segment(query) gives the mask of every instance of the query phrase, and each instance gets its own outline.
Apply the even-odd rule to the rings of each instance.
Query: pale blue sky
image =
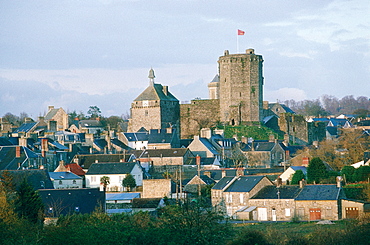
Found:
[[[126,114],[129,110],[130,103],[148,84],[148,72],[151,67],[155,70],[156,82],[170,86],[170,91],[181,101],[190,100],[196,97],[208,98],[207,83],[211,81],[217,72],[217,61],[224,51],[237,52],[237,29],[245,30],[245,36],[238,36],[239,52],[243,52],[248,48],[254,48],[256,53],[264,56],[264,99],[271,101],[291,99],[299,100],[319,98],[322,94],[329,94],[340,98],[346,95],[370,96],[370,4],[368,0],[321,0],[299,1],[292,0],[228,1],[221,0],[195,1],[160,0],[156,1],[124,0],[77,0],[64,1],[36,0],[30,1],[0,0],[0,117],[9,112],[18,115],[23,111],[35,118],[45,113],[49,104],[70,111],[87,111],[90,105],[99,106],[105,116]]]

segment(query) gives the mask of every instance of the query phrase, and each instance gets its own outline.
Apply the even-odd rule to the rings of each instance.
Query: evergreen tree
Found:
[[[302,179],[306,179],[306,177],[303,172],[302,170],[298,170],[293,174],[291,182],[292,185],[296,185],[300,183],[298,182],[302,180]]]
[[[370,176],[370,166],[360,166],[359,168],[355,169],[354,174],[354,181],[365,181],[369,180]]]
[[[122,181],[122,186],[125,187],[130,191],[134,188],[136,187],[136,182],[134,178],[131,174],[128,174]]]
[[[345,181],[350,183],[354,182],[354,178],[355,168],[352,166],[344,166],[341,171],[341,176],[343,176],[345,180]]]
[[[16,192],[15,211],[18,215],[18,216],[36,224],[37,223],[41,224],[44,218],[43,215],[44,210],[44,206],[40,196],[39,195],[26,180],[23,180]]]
[[[325,165],[321,159],[316,157],[311,160],[307,168],[307,179],[309,183],[320,183],[320,181],[327,178],[328,176],[328,172]]]

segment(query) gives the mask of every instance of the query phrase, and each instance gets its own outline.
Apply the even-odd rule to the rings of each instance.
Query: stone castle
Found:
[[[267,101],[263,102],[263,86],[264,82],[263,73],[263,59],[261,55],[256,55],[253,49],[247,49],[245,53],[239,54],[230,54],[228,50],[225,51],[223,56],[219,57],[218,64],[219,73],[214,78],[208,85],[209,93],[209,99],[195,99],[187,104],[180,104],[178,99],[170,93],[167,86],[163,86],[154,82],[154,73],[153,69],[150,70],[149,75],[150,84],[133,102],[131,106],[131,116],[128,129],[129,132],[136,132],[143,129],[148,130],[152,129],[177,128],[181,138],[190,138],[195,135],[199,135],[200,129],[211,127],[217,124],[232,125],[258,125],[265,117],[279,114],[271,110]],[[311,140],[307,139],[307,143]]]

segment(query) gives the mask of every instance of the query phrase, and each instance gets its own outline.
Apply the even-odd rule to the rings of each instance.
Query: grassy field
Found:
[[[317,224],[317,222],[303,222],[295,223],[291,222],[281,223],[255,223],[233,224],[237,232],[237,236],[231,244],[238,244],[233,242],[238,241],[242,244],[257,244],[261,245],[266,244],[277,244],[281,245],[292,244],[301,244],[299,245],[309,244],[370,244],[370,226],[368,221],[337,221],[332,224]]]

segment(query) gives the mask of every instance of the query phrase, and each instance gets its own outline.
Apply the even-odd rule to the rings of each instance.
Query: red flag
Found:
[[[244,35],[246,33],[243,31],[238,29],[238,35]]]

